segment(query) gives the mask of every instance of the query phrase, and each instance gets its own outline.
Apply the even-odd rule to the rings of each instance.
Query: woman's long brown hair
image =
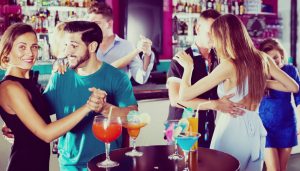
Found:
[[[227,14],[220,17],[216,19],[212,25],[212,36],[215,43],[215,47],[219,58],[228,59],[232,60],[236,68],[237,81],[237,85],[238,93],[241,94],[245,92],[245,80],[248,76],[248,97],[251,103],[259,103],[262,98],[264,94],[264,90],[266,86],[267,67],[267,63],[264,54],[256,49],[245,27],[238,17],[231,14]]]

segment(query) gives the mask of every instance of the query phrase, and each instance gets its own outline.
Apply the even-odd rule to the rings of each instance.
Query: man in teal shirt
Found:
[[[107,93],[106,102],[98,102],[103,103],[103,107],[98,112],[104,115],[107,115],[110,107],[113,107],[113,115],[117,115],[124,117],[132,110],[137,110],[137,103],[133,93],[132,86],[126,74],[113,67],[106,63],[97,60],[96,53],[102,40],[102,33],[100,28],[95,23],[83,21],[75,21],[66,23],[64,30],[66,32],[65,37],[65,52],[68,59],[70,69],[64,74],[54,73],[51,77],[45,91],[45,95],[58,119],[65,117],[71,112],[74,111],[85,103],[90,94],[87,88],[94,87],[102,90]],[[74,128],[59,139],[58,149],[60,154],[59,161],[61,171],[76,171],[87,170],[87,163],[92,157],[105,152],[104,144],[95,138],[92,132],[92,126],[94,114],[91,114],[84,119]],[[111,143],[111,149],[115,149],[121,147],[121,137],[116,141]]]

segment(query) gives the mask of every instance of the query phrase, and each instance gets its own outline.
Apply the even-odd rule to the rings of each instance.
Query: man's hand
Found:
[[[102,109],[106,102],[106,98],[107,94],[105,91],[98,89],[97,89],[93,87],[94,88],[89,88],[89,91],[93,92],[92,93],[87,102],[87,104],[89,108],[97,113],[100,113]]]
[[[143,52],[145,56],[150,56],[152,51],[151,52],[152,41],[149,39],[141,35],[140,34],[140,39],[137,44],[137,49],[141,52]]]
[[[4,124],[2,128],[2,132],[4,137],[9,143],[13,144],[14,140],[14,136],[10,128],[9,128]]]
[[[246,112],[240,108],[244,108],[245,107],[241,104],[235,103],[231,101],[230,102],[230,98],[234,96],[234,94],[229,94],[231,95],[227,95],[215,101],[215,110],[221,111],[221,112],[230,114],[231,115],[234,117],[240,116],[244,114]]]

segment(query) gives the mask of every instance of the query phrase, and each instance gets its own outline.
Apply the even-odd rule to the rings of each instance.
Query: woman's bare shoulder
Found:
[[[4,95],[12,95],[16,96],[20,93],[24,93],[26,92],[23,86],[19,82],[11,80],[7,80],[3,81],[0,85],[0,92],[1,96]]]

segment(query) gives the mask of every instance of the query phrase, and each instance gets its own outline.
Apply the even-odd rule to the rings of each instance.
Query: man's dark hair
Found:
[[[213,18],[211,19],[216,19],[222,15],[217,11],[212,9],[207,9],[209,10],[206,10],[202,12],[201,11],[200,17],[206,19]]]
[[[64,31],[71,33],[75,33],[79,32],[82,33],[81,40],[88,46],[91,42],[96,41],[98,44],[96,51],[97,51],[99,46],[102,41],[103,37],[102,32],[100,28],[96,23],[87,21],[72,21],[70,22],[66,22],[66,24],[64,28]]]
[[[113,18],[113,13],[112,9],[109,5],[104,2],[100,2],[94,1],[88,9],[88,13],[91,14],[91,13],[100,14],[102,15],[109,20],[112,20]]]

